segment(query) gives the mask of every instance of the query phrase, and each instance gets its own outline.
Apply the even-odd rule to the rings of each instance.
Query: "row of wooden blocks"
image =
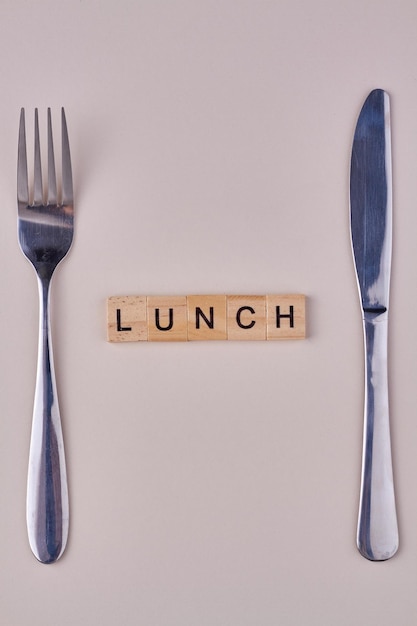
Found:
[[[301,295],[269,295],[265,296],[221,295],[192,295],[190,296],[143,296],[109,297],[107,304],[107,329],[109,342],[156,341],[259,340],[297,339],[305,338],[305,297]]]

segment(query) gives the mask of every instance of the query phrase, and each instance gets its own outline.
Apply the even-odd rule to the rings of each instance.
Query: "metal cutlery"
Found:
[[[350,177],[351,238],[362,312],[365,355],[365,403],[361,485],[357,540],[358,549],[363,556],[375,562],[391,558],[398,549],[398,533],[391,454],[388,387],[388,324],[392,237],[392,186],[391,153],[390,105],[388,94],[379,88],[369,94],[360,112],[353,140]]]
[[[61,113],[62,135],[62,174],[61,189],[58,190],[54,156],[51,116],[50,108],[47,115],[48,135],[48,169],[46,198],[43,191],[38,113],[35,109],[34,169],[33,184],[29,189],[25,128],[25,112],[21,109],[18,150],[17,192],[18,208],[18,236],[21,249],[34,268],[37,276],[39,295],[39,336],[37,370],[29,460],[27,495],[27,523],[30,546],[37,559],[44,563],[52,563],[62,555],[67,542],[69,519],[68,492],[64,448],[53,361],[49,309],[51,280],[57,266],[66,255],[71,245],[73,236],[73,197],[71,164],[67,129],[64,108]]]

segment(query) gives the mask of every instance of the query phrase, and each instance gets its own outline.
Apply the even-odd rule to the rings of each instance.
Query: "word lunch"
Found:
[[[191,295],[187,296],[114,296],[107,299],[107,337],[109,342],[157,342],[225,340],[264,340],[297,339],[305,338],[305,295],[247,295]]]

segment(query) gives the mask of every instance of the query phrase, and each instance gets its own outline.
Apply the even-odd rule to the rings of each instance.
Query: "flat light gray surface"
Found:
[[[417,327],[414,320],[417,302],[417,49],[415,0],[230,0],[214,1],[4,0],[0,5],[0,188],[3,193],[0,262],[2,268],[0,438],[0,622],[6,626],[74,625],[127,626],[413,626],[417,609]],[[71,523],[68,549],[58,564],[42,566],[28,548],[25,520],[25,491],[37,344],[37,293],[34,273],[18,248],[16,230],[16,168],[19,107],[27,108],[29,136],[31,109],[52,107],[56,121],[62,104],[67,111],[76,197],[76,233],[73,248],[57,274],[53,299],[56,363],[70,484]],[[361,321],[349,239],[348,190],[350,148],[357,116],[368,91],[379,86],[391,93],[394,184],[394,245],[391,302],[390,353],[392,436],[400,531],[400,552],[388,563],[370,563],[360,556],[355,546],[362,431],[363,375]],[[297,342],[154,344],[107,344],[105,304],[109,295],[221,293],[288,293],[307,294],[308,339]]]

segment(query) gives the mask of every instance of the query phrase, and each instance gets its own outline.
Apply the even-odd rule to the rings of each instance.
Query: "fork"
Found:
[[[39,295],[39,335],[37,369],[28,471],[27,498],[27,522],[29,541],[32,551],[41,563],[54,563],[62,554],[67,543],[69,519],[68,491],[64,447],[54,370],[49,309],[51,280],[56,267],[66,255],[71,245],[73,236],[73,200],[72,177],[68,135],[64,109],[61,110],[62,140],[62,180],[60,194],[57,187],[50,108],[47,114],[48,138],[48,178],[46,199],[43,191],[38,113],[35,108],[34,168],[33,187],[29,189],[26,147],[25,112],[21,109],[19,130],[17,184],[18,216],[18,236],[21,249],[34,268],[37,276]]]

